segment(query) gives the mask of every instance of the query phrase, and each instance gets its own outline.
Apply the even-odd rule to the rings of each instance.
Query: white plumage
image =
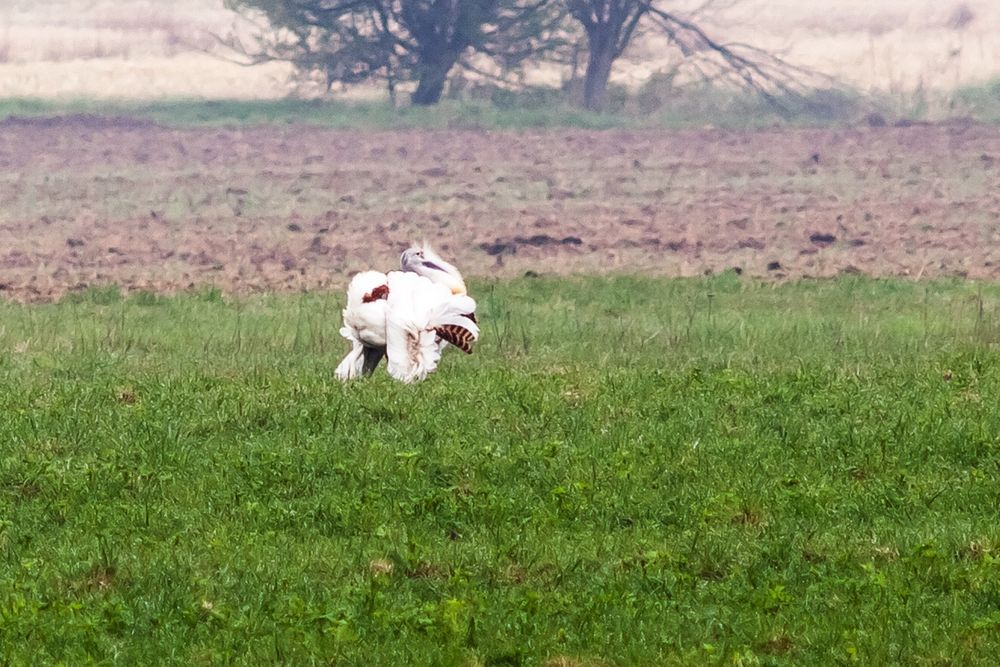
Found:
[[[354,276],[348,287],[347,305],[342,312],[344,323],[339,333],[352,344],[352,349],[337,367],[335,373],[337,378],[345,381],[359,377],[374,370],[383,355],[386,344],[386,310],[387,302],[384,298],[372,299],[370,295],[380,287],[387,284],[387,277],[384,273],[373,271],[365,271]],[[371,367],[366,369],[366,361]]]
[[[368,271],[357,274],[349,284],[347,305],[344,309],[341,334],[353,347],[335,370],[337,379],[346,381],[372,373],[384,355],[388,358],[388,373],[396,379],[408,383],[422,380],[437,368],[443,350],[450,342],[471,354],[471,343],[479,338],[479,328],[475,320],[476,302],[466,294],[464,281],[456,268],[443,260],[425,244],[405,251],[400,261],[404,270],[384,273]]]

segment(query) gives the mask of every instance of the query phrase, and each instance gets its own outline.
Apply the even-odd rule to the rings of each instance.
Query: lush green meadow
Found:
[[[475,665],[732,664],[992,664],[1000,650],[1000,287],[956,282],[910,283],[853,278],[781,285],[754,283],[731,274],[700,280],[527,278],[509,283],[476,283],[484,338],[472,358],[450,350],[437,374],[419,386],[396,385],[383,373],[344,388],[330,374],[347,345],[339,338],[339,294],[224,298],[214,291],[168,298],[95,289],[53,305],[0,305],[0,655],[7,663]]]

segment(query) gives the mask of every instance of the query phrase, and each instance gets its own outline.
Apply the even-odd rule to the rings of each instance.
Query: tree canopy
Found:
[[[254,46],[239,45],[242,51],[260,60],[284,59],[306,69],[323,71],[329,84],[335,81],[350,83],[372,79],[385,80],[391,92],[398,81],[415,81],[417,85],[411,99],[414,104],[435,104],[440,98],[449,75],[458,66],[474,69],[473,55],[484,58],[507,70],[528,58],[554,46],[562,14],[557,0],[228,0],[228,6],[247,12],[260,12],[272,30],[261,32]]]

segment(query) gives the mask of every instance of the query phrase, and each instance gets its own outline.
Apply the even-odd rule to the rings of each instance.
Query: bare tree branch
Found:
[[[726,44],[714,40],[697,25],[691,21],[655,7],[650,0],[642,0],[656,23],[674,43],[680,47],[685,56],[690,57],[706,51],[717,56],[726,70],[721,74],[737,81],[763,98],[773,108],[784,117],[788,117],[791,111],[776,93],[804,102],[808,87],[802,79],[816,79],[822,76],[816,72],[792,65],[771,53],[743,44]],[[827,78],[827,83],[832,83],[832,79]]]

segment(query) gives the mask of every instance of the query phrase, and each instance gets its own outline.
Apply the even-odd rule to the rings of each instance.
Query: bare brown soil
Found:
[[[226,129],[172,129],[141,121],[79,116],[64,119],[0,121],[0,293],[17,300],[46,300],[85,286],[115,283],[129,289],[169,291],[211,286],[234,292],[340,287],[351,272],[370,267],[394,268],[399,252],[413,239],[427,238],[471,276],[632,272],[684,276],[738,269],[747,275],[789,278],[859,272],[880,276],[999,278],[1000,274],[1000,127],[964,124],[840,130],[722,131],[561,131],[539,132],[434,131],[351,132],[297,126]]]

